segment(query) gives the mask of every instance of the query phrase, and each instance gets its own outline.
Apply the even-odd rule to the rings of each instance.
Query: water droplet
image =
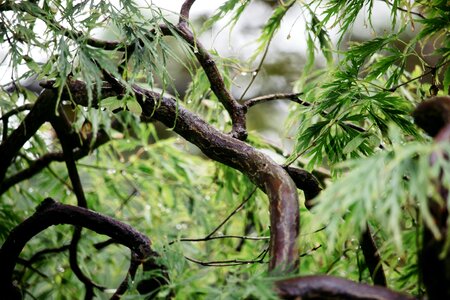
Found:
[[[252,76],[256,76],[258,74],[255,70],[253,73],[252,71]]]
[[[247,76],[249,74],[246,72],[241,72],[242,77],[243,76]]]

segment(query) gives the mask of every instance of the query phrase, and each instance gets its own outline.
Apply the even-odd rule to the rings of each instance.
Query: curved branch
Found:
[[[23,248],[28,241],[42,231],[53,225],[68,224],[87,228],[101,234],[107,235],[112,238],[118,243],[127,247],[134,252],[141,263],[151,258],[156,255],[151,248],[151,242],[147,237],[128,225],[112,218],[83,208],[59,203],[50,198],[46,198],[37,208],[35,213],[30,217],[13,229],[4,243],[0,250],[0,284],[0,289],[3,295],[10,295],[16,292],[16,290],[12,283],[14,267]]]
[[[181,26],[185,26],[189,19],[189,13],[192,6],[194,4],[195,0],[185,0],[181,8],[179,21],[179,25]]]
[[[295,270],[298,265],[298,251],[297,240],[299,233],[299,210],[297,190],[294,183],[286,171],[269,157],[247,144],[241,141],[221,132],[208,124],[198,116],[182,107],[175,99],[166,97],[138,86],[134,84],[133,88],[138,103],[142,106],[142,119],[148,119],[153,118],[160,121],[190,142],[199,147],[201,151],[211,158],[234,168],[244,173],[259,187],[268,195],[270,202],[271,237],[270,244],[270,254],[269,271],[286,272]],[[86,90],[81,81],[73,81],[77,92]],[[67,87],[70,92],[72,87],[69,82]],[[107,87],[107,91],[113,91]]]
[[[267,156],[247,144],[221,132],[208,124],[196,115],[177,104],[176,100],[144,89],[134,85],[134,90],[139,103],[141,103],[144,118],[153,117],[171,128],[187,140],[199,147],[201,151],[211,158],[234,168],[244,173],[269,196],[270,203],[271,237],[269,271],[287,272],[295,270],[298,264],[298,256],[297,239],[299,232],[299,210],[297,190],[295,184],[284,169]]]
[[[407,295],[395,292],[380,286],[372,286],[367,284],[354,282],[346,279],[330,276],[306,276],[278,281],[275,284],[278,294],[284,299],[297,299],[301,298],[303,300],[315,299],[344,300],[411,300],[416,298]]]

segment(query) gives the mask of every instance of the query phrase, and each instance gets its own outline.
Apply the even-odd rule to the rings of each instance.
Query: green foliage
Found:
[[[228,0],[217,9],[216,13],[212,16],[203,24],[202,31],[205,31],[209,29],[216,23],[230,13],[233,13],[229,21],[225,26],[225,27],[229,26],[233,28],[245,9],[251,2],[250,0]]]
[[[124,97],[102,99],[99,110],[91,107],[71,110],[74,131],[83,131],[89,123],[88,133],[107,132],[112,140],[77,163],[90,208],[125,222],[149,236],[167,268],[171,282],[158,293],[161,300],[173,292],[177,299],[276,299],[267,270],[267,256],[259,263],[222,268],[204,267],[189,261],[185,257],[202,261],[252,260],[268,249],[268,239],[253,241],[230,238],[192,243],[177,241],[183,237],[198,238],[207,236],[241,203],[249,197],[248,203],[215,234],[266,237],[270,234],[267,196],[259,190],[241,173],[204,157],[197,148],[175,136],[173,132],[157,123],[143,123],[139,118],[141,110],[129,87],[135,84],[167,94],[171,92],[186,107],[220,130],[230,132],[230,117],[212,91],[207,76],[195,60],[195,47],[187,45],[159,7],[130,1],[10,1],[12,12],[2,11],[0,18],[0,43],[8,48],[3,64],[8,66],[14,75],[19,68],[27,69],[20,79],[36,73],[38,78],[53,79],[61,94],[69,77],[87,82],[90,102],[104,81],[104,71],[117,78],[129,91]],[[438,179],[449,187],[450,177],[446,172],[440,179],[441,170],[450,170],[446,155],[450,150],[449,143],[432,144],[416,127],[410,115],[415,106],[430,95],[429,89],[433,84],[439,87],[438,95],[447,95],[450,85],[450,17],[446,1],[386,1],[391,15],[387,32],[378,34],[371,22],[375,0],[278,2],[255,41],[256,49],[247,64],[262,56],[262,66],[273,37],[284,24],[288,11],[294,11],[305,18],[306,26],[305,40],[297,41],[306,45],[306,65],[292,67],[302,71],[293,86],[311,106],[292,105],[288,130],[295,131],[293,149],[269,143],[259,132],[250,132],[247,143],[281,161],[287,153],[291,153],[284,164],[305,164],[308,170],[327,169],[333,176],[323,182],[323,190],[312,213],[301,205],[301,274],[330,274],[370,283],[370,276],[365,268],[359,243],[360,233],[368,223],[374,230],[390,287],[419,295],[417,261],[419,231],[426,226],[439,235],[425,203],[431,198],[440,203],[449,200],[438,198],[436,187]],[[0,243],[4,241],[11,229],[31,214],[46,196],[71,205],[76,202],[64,164],[55,162],[35,176],[14,186],[0,197]],[[47,277],[19,265],[16,270],[32,295],[40,299],[67,299],[68,295],[79,295],[83,287],[70,270],[66,252],[48,256],[32,265]],[[79,259],[82,269],[93,281],[109,287],[118,287],[128,268],[129,251],[115,244],[100,250],[92,246],[105,238],[85,229],[80,247]],[[47,123],[29,140],[7,172],[7,178],[27,169],[33,161],[48,153],[62,151]],[[32,240],[20,256],[28,259],[37,251],[69,244],[72,236],[72,228],[61,226],[46,231]],[[230,17],[225,26],[231,31],[253,1],[228,0],[203,24],[202,33],[221,20]],[[34,93],[20,89],[12,94],[0,90],[1,114],[37,99]],[[228,89],[233,90],[236,71],[242,63],[236,59],[220,57],[216,51],[210,51]],[[351,41],[354,24],[360,15],[366,16],[372,36],[367,40]],[[190,76],[186,91],[177,91],[172,70],[173,63]],[[154,275],[140,272],[125,299],[140,299],[135,284],[142,278]],[[26,110],[9,118],[8,135],[25,118]],[[158,24],[164,24],[172,34],[172,38],[164,37]],[[318,49],[326,60],[326,65],[317,64]],[[41,63],[33,55],[41,51],[47,56]],[[111,49],[105,50],[105,40],[117,41]],[[107,290],[97,296],[107,300],[113,291]],[[107,34],[96,40],[98,30],[106,28]],[[336,42],[331,32],[339,32]]]

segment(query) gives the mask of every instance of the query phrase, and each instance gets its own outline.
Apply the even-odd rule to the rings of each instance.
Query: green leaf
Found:
[[[355,151],[366,139],[364,135],[360,134],[351,140],[342,150],[344,154],[348,154]]]

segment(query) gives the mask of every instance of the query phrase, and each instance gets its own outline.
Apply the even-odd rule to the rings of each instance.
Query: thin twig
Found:
[[[8,119],[10,117],[24,111],[31,110],[34,105],[35,104],[30,103],[14,108],[11,110],[7,112],[0,117],[0,120]]]
[[[427,18],[422,14],[418,12],[411,11],[398,6],[397,5],[396,9],[401,11],[404,12],[417,16],[423,19]],[[386,0],[382,0],[382,1],[391,6],[393,6],[394,5],[390,2]]]
[[[255,259],[251,260],[244,260],[234,259],[230,260],[208,261],[206,262],[198,260],[185,256],[187,260],[192,262],[203,266],[220,267],[235,266],[239,265],[254,264],[261,263],[259,264],[266,263],[268,263],[263,261],[265,257],[268,252],[269,248],[265,248]]]
[[[231,214],[226,217],[212,232],[205,237],[206,238],[211,238],[225,223],[241,209],[250,199],[255,192],[257,188],[255,187],[254,187],[250,194],[247,197],[240,205],[231,212]]]
[[[300,253],[300,257],[304,257],[307,256],[321,248],[323,246],[320,244],[317,246],[316,246],[301,254]]]
[[[290,100],[304,106],[311,106],[312,104],[308,102],[304,101],[299,98],[304,93],[284,93],[280,94],[273,94],[256,97],[245,101],[243,105],[248,108],[258,104],[263,103],[270,101],[277,100]]]
[[[422,74],[408,80],[389,89],[383,88],[384,91],[393,92],[394,92],[399,88],[410,83],[414,81],[422,78],[430,74],[431,74],[446,64],[450,62],[450,60],[447,60],[433,67],[429,67],[429,70],[423,73]]]
[[[257,67],[252,73],[252,78],[239,99],[239,101],[242,101],[248,91],[253,84],[256,78],[259,74],[266,58],[270,46],[276,31],[273,31],[267,43],[260,61]],[[289,10],[296,2],[297,1],[293,0],[288,4],[283,6],[285,9],[285,11]]]
[[[224,235],[220,236],[214,236],[202,238],[183,238],[169,242],[169,246],[175,243],[176,242],[203,242],[211,240],[220,239],[226,239],[231,238],[245,240],[257,240],[255,241],[264,240],[268,240],[271,238],[268,236],[257,237],[249,236],[229,235]]]

